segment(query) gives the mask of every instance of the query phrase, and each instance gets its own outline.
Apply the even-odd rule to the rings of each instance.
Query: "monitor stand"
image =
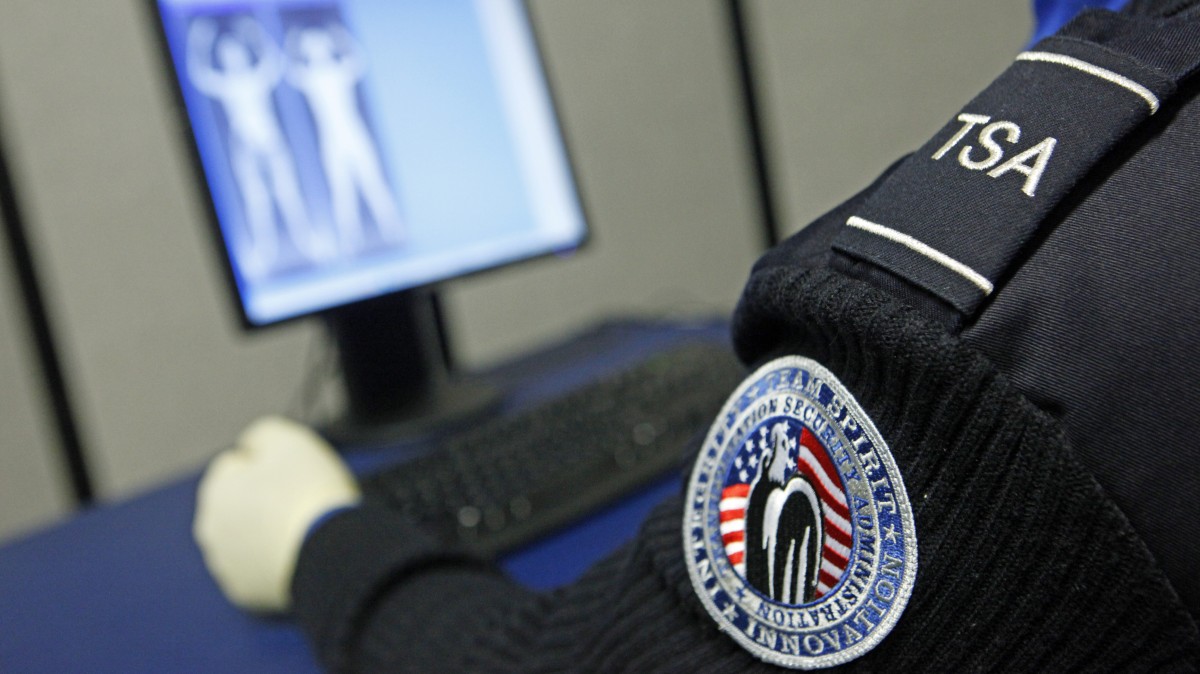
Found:
[[[337,447],[383,445],[427,436],[450,424],[457,424],[493,409],[499,401],[498,390],[482,383],[454,377],[449,372],[447,351],[442,340],[443,330],[433,291],[429,289],[413,289],[333,309],[324,315],[339,354],[346,404],[342,417],[321,430]]]

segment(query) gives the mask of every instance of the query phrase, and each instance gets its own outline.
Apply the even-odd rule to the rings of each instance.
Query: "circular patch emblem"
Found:
[[[868,652],[893,629],[910,596],[917,570],[917,547],[912,511],[899,471],[883,438],[849,391],[825,368],[808,358],[787,356],[768,363],[748,378],[729,399],[707,436],[690,479],[683,525],[685,555],[693,587],[719,627],[759,659],[789,668],[812,669],[842,664]]]

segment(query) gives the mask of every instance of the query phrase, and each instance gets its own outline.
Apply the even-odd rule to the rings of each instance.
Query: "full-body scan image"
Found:
[[[278,211],[295,248],[309,260],[318,261],[329,256],[330,251],[313,229],[303,200],[292,155],[273,104],[273,92],[282,79],[284,69],[281,51],[255,19],[247,17],[238,20],[232,30],[218,34],[218,25],[210,19],[195,19],[188,30],[188,72],[192,85],[221,104],[229,127],[228,145],[231,168],[242,198],[249,237],[248,249],[238,252],[243,272],[251,276],[261,276],[270,272],[279,262],[280,244],[274,209]]]
[[[289,31],[286,44],[289,55],[287,78],[290,84],[303,93],[311,110],[319,141],[321,162],[329,188],[334,222],[342,255],[350,254],[362,248],[365,241],[365,224],[359,212],[358,197],[362,196],[382,239],[393,244],[401,243],[406,235],[391,188],[386,179],[373,137],[358,105],[358,86],[366,71],[363,50],[343,26],[332,24],[327,27],[308,27]]]

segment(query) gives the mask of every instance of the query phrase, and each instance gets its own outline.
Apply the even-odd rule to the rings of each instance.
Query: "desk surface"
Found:
[[[57,526],[0,548],[0,672],[317,672],[318,668],[300,630],[286,619],[267,619],[245,615],[226,602],[207,573],[190,534],[197,476],[122,503],[97,507]],[[554,395],[688,336],[725,339],[725,327],[714,324],[688,326],[615,322],[540,353],[510,363],[483,375],[508,391],[503,408],[510,412]],[[549,588],[571,581],[599,558],[630,538],[651,506],[678,487],[678,476],[668,476],[638,493],[534,545],[505,557],[500,563],[516,580],[536,588]],[[347,451],[347,459],[359,472],[400,459],[415,447]]]

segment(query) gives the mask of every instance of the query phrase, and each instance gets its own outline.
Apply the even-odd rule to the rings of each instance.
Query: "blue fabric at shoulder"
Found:
[[[1121,9],[1127,4],[1129,0],[1034,0],[1033,5],[1036,24],[1030,45],[1054,33],[1083,9],[1090,7],[1098,7],[1113,10]]]

